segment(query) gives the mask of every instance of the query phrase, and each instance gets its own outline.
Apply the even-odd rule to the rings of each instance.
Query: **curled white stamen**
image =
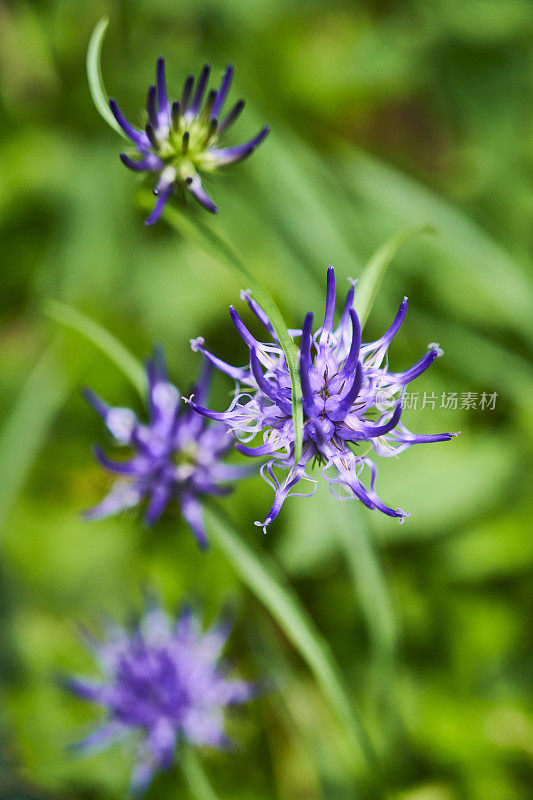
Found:
[[[439,358],[444,354],[444,350],[440,347],[439,343],[429,343],[427,350],[436,350],[437,352],[437,357],[440,357]]]

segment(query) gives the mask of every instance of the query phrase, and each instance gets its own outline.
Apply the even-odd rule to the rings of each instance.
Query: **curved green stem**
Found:
[[[241,579],[269,611],[307,664],[324,696],[341,723],[350,749],[359,750],[365,759],[370,777],[375,787],[376,799],[384,797],[379,760],[359,712],[352,699],[328,643],[316,628],[298,597],[288,584],[274,561],[263,552],[249,547],[235,529],[233,524],[219,507],[210,502],[205,509],[205,514],[212,538],[225,553]],[[136,374],[140,380],[141,366],[130,352],[110,334],[99,327],[89,319],[81,315],[82,325],[70,325],[106,352],[110,345],[117,364],[137,388],[141,388],[135,378]],[[213,795],[205,794],[203,800],[216,800]],[[191,775],[198,777],[193,764]],[[79,312],[66,307],[71,312],[75,312],[75,320]],[[94,336],[95,329],[99,335]]]
[[[299,373],[298,350],[288,333],[287,326],[282,314],[270,294],[257,280],[230,245],[209,226],[193,214],[167,204],[162,216],[173,229],[187,236],[218,260],[222,259],[240,284],[240,288],[249,288],[269,318],[281,346],[285,354],[292,387],[292,411],[295,439],[295,463],[300,462],[302,447],[303,427],[302,393]],[[150,209],[152,204],[152,196],[147,191],[139,196],[143,208]]]
[[[205,512],[211,537],[224,552],[243,581],[269,611],[307,664],[321,690],[343,727],[349,746],[359,750],[365,759],[371,778],[379,792],[375,797],[384,796],[381,787],[381,767],[375,749],[362,721],[360,713],[352,699],[327,641],[315,627],[298,597],[287,583],[274,561],[263,552],[255,551],[246,544],[224,512],[212,503],[206,506]]]

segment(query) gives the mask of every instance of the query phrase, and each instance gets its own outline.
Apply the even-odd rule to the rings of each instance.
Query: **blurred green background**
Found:
[[[229,649],[243,676],[272,680],[277,690],[238,712],[228,726],[238,745],[234,754],[202,753],[202,761],[221,800],[348,800],[373,797],[357,755],[343,753],[342,735],[303,663],[263,608],[241,585],[220,550],[202,555],[175,510],[149,531],[134,514],[91,524],[81,521],[80,511],[98,502],[110,482],[91,457],[90,444],[104,438],[100,421],[81,399],[79,388],[88,384],[114,404],[138,407],[134,391],[111,363],[76,333],[61,331],[41,313],[45,297],[68,302],[103,324],[142,359],[155,341],[165,345],[171,377],[185,394],[201,362],[188,346],[189,338],[204,335],[209,348],[236,364],[245,360],[244,346],[229,322],[228,307],[241,289],[223,267],[162,224],[147,230],[135,205],[135,178],[117,160],[122,143],[95,112],[87,87],[84,56],[91,31],[102,13],[112,18],[103,53],[105,85],[131,119],[137,118],[159,54],[166,55],[170,93],[178,95],[184,76],[210,60],[216,80],[229,60],[237,67],[232,98],[247,97],[247,107],[230,140],[242,142],[268,121],[273,131],[251,160],[214,180],[210,190],[221,210],[215,224],[274,295],[291,326],[298,326],[307,310],[322,313],[326,266],[335,264],[340,295],[377,247],[406,224],[431,223],[439,232],[408,244],[394,260],[364,333],[369,341],[388,326],[404,294],[410,297],[408,316],[390,351],[392,370],[405,369],[436,340],[446,352],[412,389],[438,395],[437,407],[404,411],[408,426],[418,432],[463,431],[449,444],[421,446],[380,464],[378,491],[385,503],[412,512],[405,526],[351,504],[340,509],[323,489],[313,500],[290,500],[266,538],[252,523],[270,507],[270,489],[257,478],[240,486],[224,504],[250,544],[274,554],[334,650],[382,756],[392,797],[404,800],[508,800],[533,796],[532,481],[533,381],[529,358],[533,336],[533,4],[527,0],[370,0],[363,2],[166,0],[106,2],[0,2],[0,223],[4,248],[0,320],[0,455],[1,597],[0,794],[6,798],[117,798],[123,796],[132,760],[119,748],[83,759],[65,750],[97,718],[97,711],[61,692],[56,673],[94,669],[77,638],[76,625],[104,611],[123,621],[141,604],[141,584],[154,584],[170,608],[189,595],[211,620],[228,601],[237,621]],[[498,393],[495,410],[440,408],[441,392]],[[148,798],[189,797],[179,771],[154,781]],[[212,403],[222,409],[232,386],[217,376]],[[375,572],[375,550],[383,561],[384,581]]]

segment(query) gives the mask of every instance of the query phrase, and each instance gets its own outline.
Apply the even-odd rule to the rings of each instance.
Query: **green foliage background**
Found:
[[[221,210],[215,223],[275,297],[292,327],[311,309],[321,314],[326,266],[336,265],[340,294],[376,248],[401,227],[429,222],[439,230],[405,246],[388,273],[365,331],[370,340],[389,324],[404,294],[411,300],[408,316],[390,351],[392,369],[404,369],[437,340],[446,353],[412,389],[437,393],[437,407],[405,411],[408,426],[419,432],[464,431],[458,441],[411,450],[380,465],[379,492],[385,503],[412,511],[405,526],[350,504],[341,508],[322,489],[313,500],[290,500],[266,538],[253,524],[270,505],[270,490],[258,479],[243,483],[224,504],[250,545],[275,557],[331,645],[382,757],[391,797],[406,800],[510,800],[529,797],[533,778],[532,625],[532,479],[533,381],[529,358],[533,336],[533,5],[525,0],[370,0],[363,2],[160,0],[4,2],[0,4],[0,224],[5,245],[0,313],[1,700],[0,705],[3,798],[117,798],[123,796],[132,759],[120,747],[82,760],[65,749],[96,718],[95,710],[61,692],[56,674],[94,669],[77,638],[76,623],[93,621],[101,610],[123,621],[141,606],[140,586],[154,584],[170,608],[191,596],[210,620],[229,602],[237,622],[229,649],[244,676],[269,680],[275,690],[231,718],[228,729],[238,743],[235,754],[202,753],[202,762],[220,800],[347,800],[373,797],[358,755],[349,751],[309,672],[265,610],[240,583],[220,549],[203,556],[175,511],[150,531],[133,514],[88,525],[78,512],[96,503],[109,483],[90,455],[90,443],[103,438],[100,422],[80,398],[79,387],[88,384],[113,403],[140,408],[133,389],[107,359],[74,332],[62,332],[41,313],[45,297],[71,303],[110,330],[142,359],[155,341],[164,345],[173,379],[185,394],[201,362],[188,346],[189,338],[204,334],[209,348],[234,362],[245,361],[244,347],[229,322],[228,307],[241,289],[221,265],[164,226],[146,229],[134,204],[135,179],[118,161],[121,143],[96,113],[89,97],[84,62],[89,35],[102,13],[112,17],[102,57],[106,86],[132,119],[141,108],[158,54],[166,55],[170,86],[179,92],[184,75],[210,60],[217,76],[230,59],[236,66],[236,89],[249,101],[233,137],[244,140],[268,120],[273,132],[251,160],[214,180],[211,191]],[[441,392],[498,392],[495,411],[439,408]],[[147,798],[190,796],[179,770],[154,782]],[[231,386],[217,377],[212,403],[224,408]],[[375,551],[383,564],[384,580],[376,570]]]

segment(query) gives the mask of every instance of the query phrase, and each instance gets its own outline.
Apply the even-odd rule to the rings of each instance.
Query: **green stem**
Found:
[[[197,755],[193,748],[189,746],[183,746],[179,755],[179,765],[185,780],[192,796],[197,800],[219,800],[218,796],[213,789]]]
[[[204,510],[209,524],[211,537],[224,552],[242,580],[270,612],[307,664],[322,691],[343,727],[350,748],[359,749],[365,759],[371,780],[376,784],[381,796],[381,767],[373,745],[362,721],[360,713],[352,700],[328,643],[315,627],[298,597],[287,583],[275,562],[267,554],[251,549],[235,530],[231,522],[218,506],[209,503]]]
[[[299,373],[298,350],[288,333],[284,318],[269,292],[262,286],[233,249],[230,244],[205,223],[187,210],[183,211],[175,206],[167,205],[163,213],[164,218],[173,229],[187,236],[218,260],[222,259],[240,283],[242,288],[249,288],[269,318],[281,346],[285,354],[292,387],[292,406],[295,437],[295,465],[300,461],[302,448],[303,427],[302,393]],[[142,193],[139,198],[143,208],[151,209],[153,199],[149,193]]]
[[[349,692],[328,643],[315,627],[298,597],[287,583],[275,562],[264,552],[250,548],[235,530],[233,525],[219,507],[210,504],[204,509],[212,538],[226,554],[238,575],[269,611],[308,665],[326,699],[336,714],[343,728],[350,749],[360,750],[367,764],[370,778],[376,789],[375,799],[384,797],[381,780],[381,767],[372,743],[362,722],[360,713],[350,698]],[[110,345],[119,366],[136,387],[141,387],[134,377],[137,373],[140,383],[141,364],[113,336],[96,325],[95,331],[87,322],[93,322],[81,314],[83,325],[70,325],[105,350],[103,343]],[[194,781],[202,800],[216,800],[215,795],[199,783],[201,774],[193,763],[188,773],[190,781]],[[74,308],[64,307],[70,311],[77,313]],[[107,333],[107,337],[101,338],[101,332]]]

